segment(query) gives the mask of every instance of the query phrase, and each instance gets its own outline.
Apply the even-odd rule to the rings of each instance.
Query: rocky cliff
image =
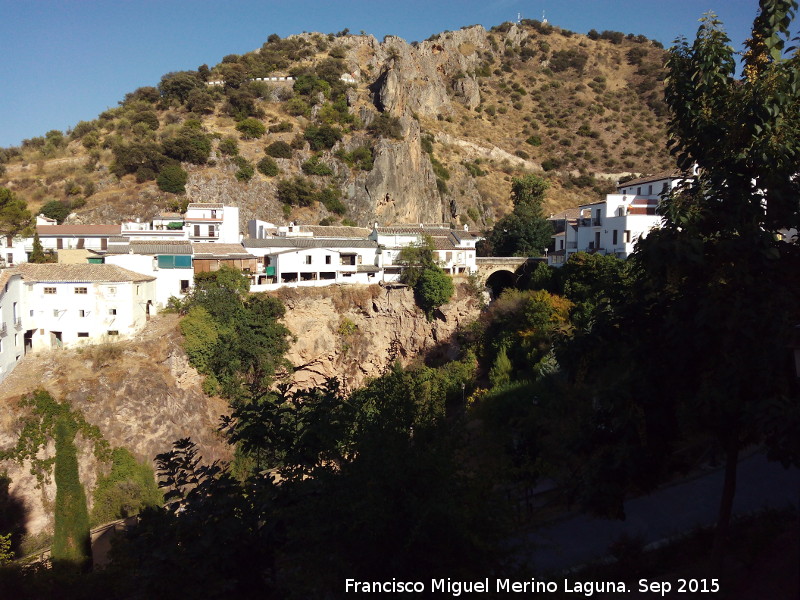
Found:
[[[379,376],[396,361],[405,365],[416,358],[434,353],[441,358],[456,358],[460,349],[454,337],[459,328],[471,323],[479,316],[480,306],[463,284],[458,286],[454,299],[439,309],[433,321],[428,321],[415,304],[412,290],[404,287],[360,286],[342,286],[321,290],[284,290],[279,294],[287,308],[285,323],[296,337],[287,356],[295,367],[293,379],[298,387],[311,387],[334,375],[343,380],[346,389],[357,389],[369,378]]]
[[[158,315],[135,340],[68,350],[42,352],[26,356],[0,387],[0,451],[13,447],[20,433],[23,413],[19,399],[41,387],[81,412],[89,423],[97,426],[111,446],[125,446],[141,460],[152,460],[156,454],[170,450],[174,440],[191,436],[206,461],[231,459],[231,449],[216,432],[220,415],[228,411],[226,401],[203,394],[201,377],[190,365],[182,348],[177,315]],[[276,294],[287,304],[285,322],[295,337],[287,357],[296,367],[290,376],[298,387],[310,387],[336,375],[350,391],[362,385],[367,378],[378,376],[396,360],[404,364],[432,352],[446,359],[459,353],[453,334],[478,316],[480,306],[461,284],[454,299],[429,320],[416,308],[412,291],[404,287],[358,286],[335,286],[319,289],[285,289]],[[28,465],[6,460],[0,466],[12,478],[11,494],[25,504],[28,535],[37,536],[51,530],[56,487],[51,480],[40,488]],[[90,498],[99,472],[107,468],[96,461],[89,443],[78,436],[80,476]],[[51,444],[43,454],[52,456],[54,449]]]

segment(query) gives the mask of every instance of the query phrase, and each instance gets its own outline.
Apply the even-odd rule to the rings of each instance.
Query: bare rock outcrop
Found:
[[[480,310],[478,302],[459,285],[455,298],[441,308],[430,322],[416,306],[412,290],[404,287],[375,286],[346,286],[308,291],[285,290],[280,294],[287,307],[285,323],[296,337],[287,356],[295,366],[293,381],[299,388],[317,385],[329,377],[338,376],[347,389],[356,389],[368,379],[380,375],[398,359],[402,365],[427,353],[436,352],[445,358],[456,358],[460,349],[454,338],[455,332],[476,319]]]

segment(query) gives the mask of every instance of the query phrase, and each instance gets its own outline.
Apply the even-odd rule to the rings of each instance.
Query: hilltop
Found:
[[[418,44],[387,35],[381,43],[370,35],[304,33],[283,39],[272,34],[260,49],[241,55],[227,55],[216,66],[165,74],[157,87],[143,87],[128,93],[118,106],[65,132],[51,131],[14,148],[0,149],[0,185],[11,189],[35,210],[47,205],[71,222],[98,223],[150,217],[162,211],[180,209],[189,201],[223,202],[241,207],[242,219],[293,220],[306,223],[439,222],[485,227],[510,211],[510,177],[529,171],[542,173],[552,181],[545,208],[554,211],[599,197],[624,175],[662,171],[672,164],[665,147],[665,107],[662,100],[664,50],[646,37],[607,31],[586,36],[536,21],[525,20],[518,24],[506,23],[487,31],[478,25],[442,33]]]

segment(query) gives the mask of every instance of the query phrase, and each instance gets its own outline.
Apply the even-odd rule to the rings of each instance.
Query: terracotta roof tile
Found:
[[[144,275],[115,265],[105,264],[39,264],[25,263],[17,266],[17,270],[27,281],[50,282],[121,282],[154,281],[155,277]]]

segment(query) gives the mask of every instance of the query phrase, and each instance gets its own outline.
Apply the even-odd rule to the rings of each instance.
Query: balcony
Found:
[[[0,337],[5,337],[8,333],[8,329],[6,323],[2,323],[0,326]]]
[[[22,328],[22,324],[21,317],[18,317],[13,319],[13,323],[15,330],[20,331]]]

